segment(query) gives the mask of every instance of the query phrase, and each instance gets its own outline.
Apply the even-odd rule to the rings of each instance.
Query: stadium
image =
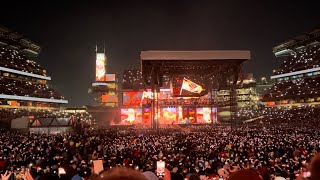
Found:
[[[295,179],[299,177],[318,179],[320,170],[316,165],[320,160],[320,133],[319,128],[320,106],[320,82],[319,78],[320,70],[320,28],[291,39],[274,47],[273,52],[278,61],[284,61],[270,78],[274,83],[260,96],[257,92],[258,83],[252,74],[243,72],[243,64],[251,60],[251,52],[247,50],[199,50],[195,51],[159,50],[140,51],[140,69],[125,69],[121,78],[117,73],[107,72],[107,58],[105,50],[96,48],[95,78],[88,91],[93,97],[94,104],[78,108],[66,108],[67,101],[50,82],[51,78],[45,69],[40,66],[38,56],[41,51],[41,47],[20,34],[5,27],[0,27],[0,118],[1,122],[0,139],[0,173],[3,179],[11,175],[16,179],[101,179],[110,176],[116,179],[132,179],[133,175],[140,179],[201,179],[230,179],[244,172],[246,179]]]

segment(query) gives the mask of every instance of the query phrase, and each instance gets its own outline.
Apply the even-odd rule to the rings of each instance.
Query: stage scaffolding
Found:
[[[212,111],[214,102],[217,102],[214,95],[220,88],[230,88],[230,110],[232,115],[231,118],[231,128],[235,122],[233,116],[236,112],[236,94],[235,85],[238,80],[238,76],[241,71],[241,65],[246,61],[250,59],[250,51],[240,51],[235,51],[141,51],[141,65],[142,75],[146,89],[150,87],[154,95],[151,104],[152,108],[151,115],[151,125],[154,129],[158,129],[159,125],[158,121],[159,117],[159,100],[157,95],[161,88],[163,75],[166,75],[170,77],[177,76],[187,76],[191,75],[193,76],[204,77],[204,79],[207,83],[209,93],[211,94],[210,99],[210,106]],[[213,118],[213,113],[211,113],[212,126],[214,125]]]

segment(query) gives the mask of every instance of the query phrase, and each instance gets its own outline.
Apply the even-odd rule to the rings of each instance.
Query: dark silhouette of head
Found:
[[[97,180],[147,180],[147,178],[140,172],[129,168],[121,167],[116,167],[106,171],[102,172],[96,179]]]
[[[251,169],[242,169],[244,170],[240,170],[233,173],[229,176],[228,180],[250,180],[248,179],[253,180],[262,180],[262,178],[260,178],[258,173],[255,171]]]
[[[311,179],[320,179],[320,153],[317,153],[311,160],[310,165],[309,169],[310,168],[311,175]]]

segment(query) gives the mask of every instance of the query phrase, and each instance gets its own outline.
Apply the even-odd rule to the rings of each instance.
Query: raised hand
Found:
[[[166,168],[165,167],[164,173],[165,171],[163,180],[171,180],[171,175],[170,171]]]
[[[34,180],[34,179],[30,173],[30,172],[31,171],[27,170],[23,177],[24,180]]]
[[[3,174],[1,174],[1,180],[8,180],[10,177],[12,173],[11,171],[8,175],[8,171],[7,171]]]

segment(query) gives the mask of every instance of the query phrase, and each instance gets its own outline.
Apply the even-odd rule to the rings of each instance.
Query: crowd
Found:
[[[11,95],[24,96],[54,99],[64,99],[64,97],[60,95],[60,94],[47,84],[43,84],[37,83],[30,81],[25,81],[16,79],[12,79],[7,77],[0,77],[0,90],[1,94]]]
[[[256,118],[262,115],[261,111],[259,109],[249,108],[240,108],[238,109],[237,110],[237,111],[235,115],[235,118],[239,121],[250,120],[248,119]]]
[[[30,118],[31,119],[38,119],[40,123],[41,126],[42,124],[42,119],[47,120],[47,118],[54,118],[58,120],[56,121],[62,122],[66,122],[60,124],[66,125],[65,123],[70,121],[71,119],[73,123],[80,123],[85,126],[94,125],[95,121],[91,114],[84,110],[80,111],[68,110],[59,110],[37,109],[31,110],[21,109],[17,109],[11,108],[13,109],[0,109],[0,127],[6,127],[10,126],[10,121],[17,118],[25,116]],[[66,119],[69,121],[58,121],[61,119]],[[77,121],[80,120],[80,122]],[[72,125],[74,124],[69,124]]]
[[[306,69],[319,67],[320,59],[320,48],[319,44],[315,45],[312,45],[307,47],[293,52],[288,56],[284,62],[280,67],[275,73],[276,74],[282,74],[297,71]]]
[[[95,175],[91,169],[93,161],[101,159],[105,170],[109,170],[113,167],[126,167],[145,172],[156,172],[157,161],[161,160],[165,162],[165,166],[171,174],[171,179],[183,179],[191,173],[213,179],[218,178],[226,179],[236,171],[240,169],[252,169],[264,179],[272,179],[279,177],[294,179],[302,172],[308,173],[308,162],[320,149],[320,133],[318,120],[320,116],[320,110],[316,107],[307,107],[293,108],[270,108],[263,111],[264,119],[257,123],[239,125],[231,128],[227,126],[190,126],[187,132],[176,128],[167,128],[156,130],[122,127],[117,127],[105,129],[87,129],[81,134],[74,133],[50,135],[46,134],[27,134],[19,132],[1,131],[0,136],[0,167],[3,174],[7,170],[15,173],[11,177],[20,177],[26,169],[30,169],[30,173],[33,178],[44,179],[57,179],[58,177],[68,179],[76,179],[77,177],[93,179]],[[67,174],[59,174],[59,168],[63,168]]]
[[[309,77],[294,79],[290,79],[278,82],[275,83],[268,91],[264,96],[265,99],[280,99],[278,98],[285,99],[293,99],[301,97],[301,98],[306,97],[318,97],[320,86],[320,77],[318,76],[311,76],[313,77]]]
[[[41,68],[39,64],[38,64],[34,61],[29,59],[24,55],[20,53],[16,50],[6,49],[8,48],[1,47],[0,50],[0,66],[4,67],[18,70],[35,74],[42,75],[46,76],[46,71],[42,68]]]
[[[35,110],[29,109],[19,109],[14,108],[10,109],[0,109],[0,119],[13,119],[18,118],[24,116],[34,116],[34,118],[43,117],[51,117],[64,118],[69,117],[73,115],[78,116],[80,116],[79,114],[83,115],[81,116],[86,116],[87,115],[91,117],[91,116],[88,112],[80,113],[74,113],[62,111],[55,110],[41,109],[33,109]]]

